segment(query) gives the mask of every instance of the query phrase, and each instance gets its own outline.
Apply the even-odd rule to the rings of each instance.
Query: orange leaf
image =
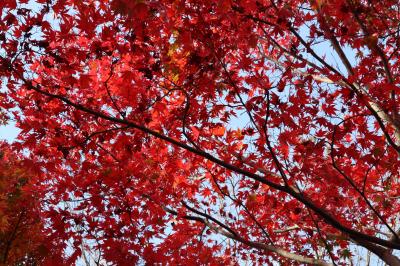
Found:
[[[212,134],[215,136],[223,136],[225,133],[225,128],[222,126],[217,127],[212,129]]]

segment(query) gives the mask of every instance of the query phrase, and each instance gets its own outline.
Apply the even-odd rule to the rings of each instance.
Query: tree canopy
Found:
[[[239,265],[247,261],[257,264],[280,264],[349,265],[355,256],[353,247],[358,246],[390,265],[399,265],[400,230],[400,112],[399,93],[400,71],[400,6],[397,0],[174,0],[1,0],[0,5],[0,74],[2,81],[0,104],[2,116],[14,119],[21,131],[12,148],[35,171],[30,185],[38,195],[36,203],[44,237],[60,255],[57,263],[69,265],[79,260],[105,265],[161,264],[212,265]]]
[[[51,241],[54,239],[47,239],[48,234],[45,225],[44,217],[40,214],[40,203],[39,199],[42,198],[40,191],[35,191],[36,187],[32,185],[31,181],[35,175],[34,169],[30,167],[30,162],[17,157],[7,143],[0,143],[0,265],[41,265],[45,262],[52,262],[51,256],[61,256],[62,249],[58,248],[56,242]]]

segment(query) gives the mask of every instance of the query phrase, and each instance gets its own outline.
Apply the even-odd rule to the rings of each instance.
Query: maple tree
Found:
[[[15,149],[23,151],[38,171],[35,185],[41,193],[41,215],[47,218],[47,227],[52,229],[51,238],[63,243],[72,241],[68,263],[75,261],[87,249],[96,250],[99,261],[119,265],[140,263],[201,264],[240,264],[243,260],[260,264],[278,262],[286,264],[344,265],[350,263],[353,255],[352,245],[363,247],[389,265],[399,265],[399,191],[400,149],[399,84],[400,12],[398,1],[390,0],[258,0],[192,0],[180,1],[138,0],[35,0],[3,0],[0,4],[0,63],[0,72],[5,90],[1,95],[1,106],[12,114],[21,130]]]
[[[40,213],[40,208],[39,204],[40,192],[32,190],[30,181],[34,171],[29,166],[29,161],[19,160],[7,143],[1,143],[0,146],[0,265],[35,265],[40,264],[45,261],[51,261],[51,259],[46,259],[51,251],[54,255],[58,253],[61,259],[62,249],[57,249],[57,245],[53,245],[52,241],[47,242],[47,233],[44,226],[44,220]]]

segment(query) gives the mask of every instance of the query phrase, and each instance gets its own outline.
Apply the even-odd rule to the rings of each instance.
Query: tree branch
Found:
[[[162,140],[200,156],[225,168],[267,185],[279,191],[284,192],[290,195],[318,214],[321,217],[330,225],[356,239],[367,241],[390,248],[396,249],[400,249],[400,243],[388,241],[377,237],[368,235],[345,226],[341,223],[324,209],[318,206],[305,196],[295,191],[290,187],[280,185],[270,181],[257,174],[249,172],[224,161],[204,151],[199,150],[188,145],[176,139],[169,137],[142,125],[137,124],[131,121],[110,116],[100,111],[96,111],[77,103],[71,101],[63,96],[51,93],[42,89],[40,86],[35,86],[30,82],[21,77],[29,89],[33,90],[41,94],[58,100],[79,110],[103,119],[120,124],[126,125]]]

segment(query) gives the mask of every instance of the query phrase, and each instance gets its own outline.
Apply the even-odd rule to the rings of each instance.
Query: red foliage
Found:
[[[28,161],[19,160],[6,143],[1,143],[0,146],[0,265],[33,265],[42,264],[46,261],[54,261],[62,262],[61,257],[62,252],[53,243],[45,227],[45,219],[41,216],[40,205],[40,191],[35,191],[31,183],[35,174],[30,167]],[[56,260],[50,259],[51,256],[55,256]]]
[[[72,240],[69,264],[82,255],[83,250],[92,250],[103,260],[119,265],[139,263],[204,264],[238,264],[248,260],[261,264],[276,261],[285,263],[348,264],[351,256],[350,243],[363,246],[389,264],[398,263],[398,259],[388,251],[400,249],[398,233],[400,144],[399,91],[399,13],[397,0],[376,1],[322,0],[308,1],[198,0],[194,1],[122,0],[95,1],[69,0],[36,0],[36,5],[23,5],[28,1],[3,0],[0,4],[2,19],[0,23],[0,75],[6,77],[7,97],[0,98],[3,108],[18,107],[14,115],[22,131],[15,147],[24,151],[40,172],[36,185],[47,205],[41,210],[53,231],[52,236],[63,243]]]

